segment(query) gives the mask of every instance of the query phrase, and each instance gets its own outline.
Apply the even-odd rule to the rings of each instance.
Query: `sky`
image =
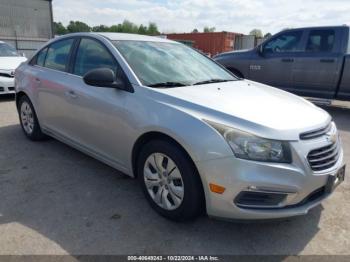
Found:
[[[189,32],[196,28],[201,32],[205,26],[215,27],[217,31],[227,31],[247,34],[254,28],[260,29],[265,33],[275,33],[286,28],[291,28],[309,26],[350,24],[350,0],[344,0],[250,0],[53,0],[54,21],[67,25],[72,20],[82,21],[92,26],[103,24],[108,25],[117,24],[126,19],[137,24],[142,24],[146,25],[150,22],[155,22],[162,33],[181,32]]]

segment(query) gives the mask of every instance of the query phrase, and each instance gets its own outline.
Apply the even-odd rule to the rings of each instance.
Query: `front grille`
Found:
[[[320,137],[324,135],[331,130],[332,126],[332,125],[330,122],[327,126],[316,130],[310,131],[300,134],[300,138],[301,140],[305,140],[314,139]]]
[[[310,151],[307,157],[309,163],[312,170],[317,171],[321,171],[330,168],[335,165],[339,157],[339,146],[337,142],[336,142],[329,145]]]

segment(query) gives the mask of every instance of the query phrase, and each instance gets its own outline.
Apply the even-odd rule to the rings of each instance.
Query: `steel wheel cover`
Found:
[[[183,201],[184,195],[184,185],[182,177],[180,171],[172,159],[166,155],[162,153],[152,153],[147,159],[144,166],[144,181],[148,192],[152,199],[157,205],[166,210],[173,210],[179,207]]]
[[[34,116],[31,108],[27,101],[25,101],[21,104],[20,113],[22,125],[26,133],[30,135],[33,132],[34,128]]]

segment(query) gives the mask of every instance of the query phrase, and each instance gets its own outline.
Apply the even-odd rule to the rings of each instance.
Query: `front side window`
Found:
[[[58,42],[51,44],[48,50],[44,66],[48,68],[60,71],[66,71],[66,66],[68,63],[70,50],[74,41],[74,39],[69,39],[65,40],[62,40]]]
[[[103,45],[96,41],[91,39],[82,39],[80,43],[75,62],[73,73],[80,76],[84,76],[88,72],[91,70],[101,68],[111,68],[116,74],[117,68],[117,64],[115,59],[107,50]]]
[[[272,53],[291,52],[298,51],[299,44],[301,40],[302,36],[302,31],[291,31],[293,32],[289,32],[283,33],[272,39],[265,44],[264,48],[264,52],[268,53]]]
[[[323,30],[312,30],[309,35],[307,43],[306,50],[308,52],[331,52],[333,49],[335,38],[335,34],[334,30],[325,30],[321,29]]]
[[[228,81],[237,80],[236,78],[211,60],[188,47],[178,43],[161,42],[139,41],[113,41],[114,44],[133,70],[144,86],[175,86],[200,84],[205,81],[212,82]]]
[[[46,56],[48,49],[49,48],[46,48],[42,50],[38,53],[36,61],[36,65],[40,66],[44,66]]]
[[[17,53],[16,49],[5,43],[0,43],[0,57],[12,57],[21,56]]]

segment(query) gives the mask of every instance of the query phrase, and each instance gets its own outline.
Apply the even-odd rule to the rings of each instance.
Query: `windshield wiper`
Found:
[[[235,80],[220,79],[210,79],[208,80],[202,81],[194,83],[193,85],[200,85],[204,84],[217,83],[224,82],[233,81]]]
[[[161,83],[157,83],[148,85],[148,87],[166,87],[164,88],[169,87],[177,87],[186,86],[186,84],[179,82],[163,82]]]

